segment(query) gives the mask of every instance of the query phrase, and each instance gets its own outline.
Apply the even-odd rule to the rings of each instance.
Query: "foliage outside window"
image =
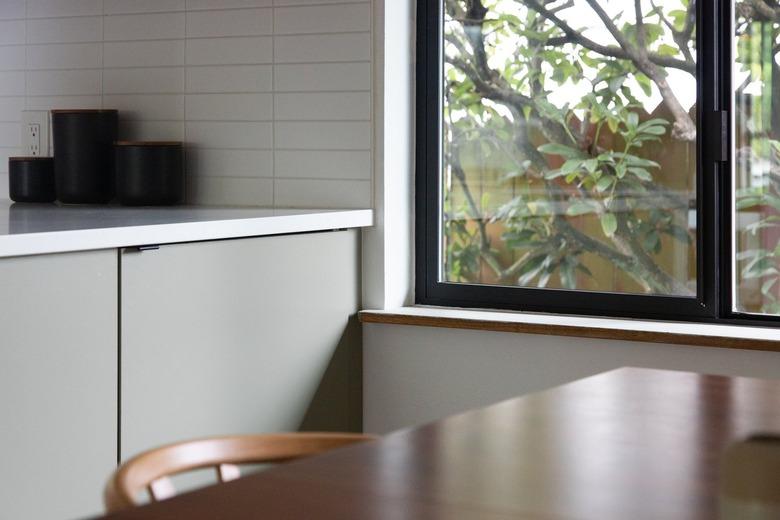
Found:
[[[725,6],[736,33],[718,33],[722,25],[700,13],[720,7],[697,5],[696,0],[443,0],[441,6],[439,152],[437,264],[434,282],[443,286],[470,286],[469,292],[456,294],[461,303],[481,287],[495,295],[507,288],[564,290],[593,294],[667,298],[704,302],[703,282],[708,292],[705,316],[780,315],[780,0],[738,0]],[[731,119],[728,168],[715,166],[714,140],[722,129],[706,127],[698,117],[726,109]],[[715,108],[702,106],[701,92],[714,92],[713,81],[720,91],[733,93],[733,104],[715,100]],[[732,53],[733,62],[724,74],[699,57]],[[696,48],[700,31],[717,37],[728,51]],[[713,216],[721,211],[732,219],[716,229]],[[730,273],[709,268],[709,264],[729,267]]]
[[[684,0],[637,1],[613,0],[446,0],[444,17],[444,233],[443,277],[450,282],[688,296],[696,292],[696,40],[695,5]]]
[[[780,315],[780,55],[780,4],[774,1],[755,0],[739,2],[736,7],[736,64],[734,77],[735,93],[735,129],[736,227],[737,287],[735,305],[737,311]]]

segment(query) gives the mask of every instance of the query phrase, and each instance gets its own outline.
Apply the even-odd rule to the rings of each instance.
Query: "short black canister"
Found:
[[[53,202],[56,198],[53,158],[48,157],[9,157],[9,197],[16,202],[35,202],[44,203]]]
[[[115,144],[115,158],[117,194],[120,203],[124,205],[171,205],[183,203],[185,194],[185,182],[183,152],[183,143],[174,141],[165,142],[120,141]]]
[[[72,204],[107,203],[113,199],[115,190],[112,146],[117,136],[118,110],[87,110],[52,110],[53,138],[57,197],[62,203]]]

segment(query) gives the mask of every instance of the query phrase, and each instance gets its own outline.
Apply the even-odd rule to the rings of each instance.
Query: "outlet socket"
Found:
[[[42,156],[46,157],[51,155],[49,111],[23,111],[21,121],[21,135],[22,151],[24,155],[31,156]]]

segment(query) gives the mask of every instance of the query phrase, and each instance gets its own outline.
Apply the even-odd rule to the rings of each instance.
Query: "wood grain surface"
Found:
[[[505,519],[713,519],[718,517],[721,457],[729,445],[752,434],[780,432],[780,381],[700,375],[693,373],[625,368],[448,418],[435,423],[391,434],[376,442],[342,449],[231,482],[107,517],[114,520],[231,519],[382,519],[490,520]]]

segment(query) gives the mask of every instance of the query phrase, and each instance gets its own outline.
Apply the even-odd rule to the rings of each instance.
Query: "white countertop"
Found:
[[[373,225],[373,211],[368,209],[333,210],[307,209],[224,208],[200,206],[144,207],[96,206],[62,206],[51,204],[25,204],[0,201],[0,257],[4,257],[198,241],[365,227]]]

